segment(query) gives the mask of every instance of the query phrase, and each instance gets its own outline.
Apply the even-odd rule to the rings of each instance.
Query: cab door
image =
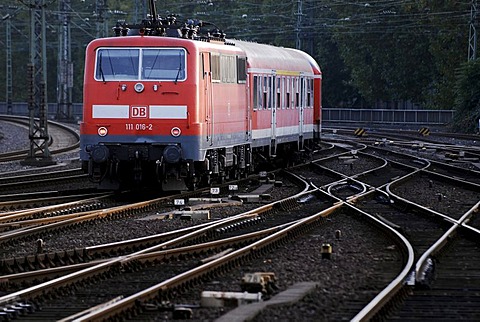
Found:
[[[212,77],[211,66],[210,53],[201,53],[202,58],[201,59],[203,67],[203,84],[204,82],[203,91],[203,102],[205,110],[206,135],[205,138],[208,145],[212,146],[213,144],[214,125],[213,114],[213,100]]]

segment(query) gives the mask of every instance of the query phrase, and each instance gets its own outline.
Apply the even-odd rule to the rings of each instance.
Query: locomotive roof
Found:
[[[89,45],[94,47],[103,46],[124,46],[127,44],[132,47],[153,46],[179,46],[182,42],[184,46],[187,44],[199,47],[204,47],[215,48],[237,54],[241,51],[245,52],[250,68],[266,69],[273,70],[285,70],[297,72],[314,73],[320,73],[320,68],[314,59],[307,53],[294,49],[238,40],[226,40],[227,45],[219,42],[206,42],[180,38],[168,37],[144,36],[128,36],[126,37],[110,37],[93,40]]]
[[[156,11],[155,0],[149,0],[150,15],[139,24],[132,25],[123,23],[123,24],[118,23],[113,29],[117,39],[126,38],[118,36],[125,36],[131,39],[131,45],[142,43],[140,46],[148,44],[154,46],[158,39],[165,43],[173,42],[177,44],[183,40],[196,42],[192,46],[214,48],[221,43],[226,47],[218,50],[236,52],[238,51],[231,47],[237,47],[244,51],[247,57],[250,68],[277,70],[281,70],[293,72],[300,72],[320,74],[320,68],[313,58],[307,54],[299,50],[256,43],[237,40],[226,40],[223,32],[213,23],[195,19],[188,19],[182,23],[178,20],[176,15],[169,15],[165,18],[160,17]],[[145,39],[143,36],[130,38],[135,35],[143,35],[147,36]],[[211,27],[214,29],[206,30]]]

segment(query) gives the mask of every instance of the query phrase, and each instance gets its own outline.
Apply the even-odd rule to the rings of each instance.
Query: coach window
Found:
[[[252,90],[253,96],[253,106],[254,110],[258,109],[259,108],[258,103],[259,90],[258,81],[258,76],[254,76],[253,79],[253,92]]]
[[[263,77],[261,76],[255,76],[256,80],[254,80],[254,81],[256,88],[255,90],[254,88],[254,96],[257,100],[257,104],[255,104],[256,108],[259,110],[263,109],[265,105],[263,86]]]
[[[310,109],[311,108],[313,104],[312,103],[312,98],[313,80],[311,79],[307,79],[307,105]]]
[[[276,108],[279,109],[281,108],[281,77],[276,77]]]
[[[237,82],[240,83],[246,83],[247,76],[246,67],[246,58],[244,57],[237,57]]]
[[[276,89],[275,80],[275,76],[269,76],[268,79],[269,84],[267,85],[269,86],[268,91],[268,97],[269,95],[268,102],[268,109],[275,108],[274,104],[275,94],[275,87]]]
[[[286,97],[285,96],[286,102],[286,108],[289,109],[290,107],[290,97],[291,85],[291,81],[290,77],[287,77],[286,80],[286,89],[285,93]]]
[[[281,109],[285,109],[285,102],[284,104],[285,98],[284,100],[285,94],[285,78],[286,77],[282,76],[279,78],[280,88],[279,86],[280,94],[280,100],[279,104]]]
[[[269,104],[268,100],[269,88],[269,81],[267,76],[264,76],[263,79],[263,85],[262,89],[263,89],[262,93],[263,99],[262,98],[263,104],[263,108],[266,109],[267,109]]]
[[[263,78],[262,76],[258,76],[258,108],[259,110],[264,108],[265,104],[263,92]]]
[[[305,88],[304,83],[305,85],[305,79],[304,77],[300,77],[299,80],[299,94],[300,92],[299,106],[300,108],[304,108],[305,106]]]
[[[292,103],[292,108],[298,108],[299,104],[299,100],[298,83],[298,78],[294,78],[293,81],[293,88],[292,93],[293,91],[294,95],[292,98],[293,102]]]
[[[295,95],[297,91],[296,89],[297,87],[297,79],[294,77],[292,77],[292,85],[290,98],[291,100],[290,105],[292,108],[293,110],[296,106]]]

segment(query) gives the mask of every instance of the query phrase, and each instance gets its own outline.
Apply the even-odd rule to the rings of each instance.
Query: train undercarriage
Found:
[[[91,148],[89,161],[85,161],[83,165],[91,180],[99,185],[99,189],[113,190],[128,189],[134,189],[142,187],[159,187],[164,191],[181,191],[190,190],[244,177],[256,171],[269,170],[280,167],[285,167],[308,159],[313,148],[310,141],[302,142],[291,142],[270,146],[264,146],[253,148],[248,144],[208,150],[204,161],[183,160],[180,145],[128,144],[117,144],[99,145]]]

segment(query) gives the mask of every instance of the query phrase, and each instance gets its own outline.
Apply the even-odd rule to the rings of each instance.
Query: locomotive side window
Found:
[[[186,58],[184,49],[163,48],[149,49],[141,49],[105,48],[97,50],[97,62],[95,75],[95,79],[100,81],[123,80],[166,80],[177,81],[186,79]]]
[[[218,54],[212,53],[211,56],[211,65],[212,81],[217,81],[218,83],[221,79],[220,72],[220,55]]]
[[[142,79],[168,80],[172,80],[176,81],[181,80],[185,80],[185,51],[181,49],[144,49],[142,52]]]
[[[223,83],[234,83],[237,81],[236,68],[237,68],[236,61],[236,57],[231,55],[221,55],[220,58],[221,75],[221,79]]]
[[[97,53],[97,62],[95,78],[97,80],[105,81],[112,80],[131,80],[138,79],[139,61],[139,49],[99,49]]]

